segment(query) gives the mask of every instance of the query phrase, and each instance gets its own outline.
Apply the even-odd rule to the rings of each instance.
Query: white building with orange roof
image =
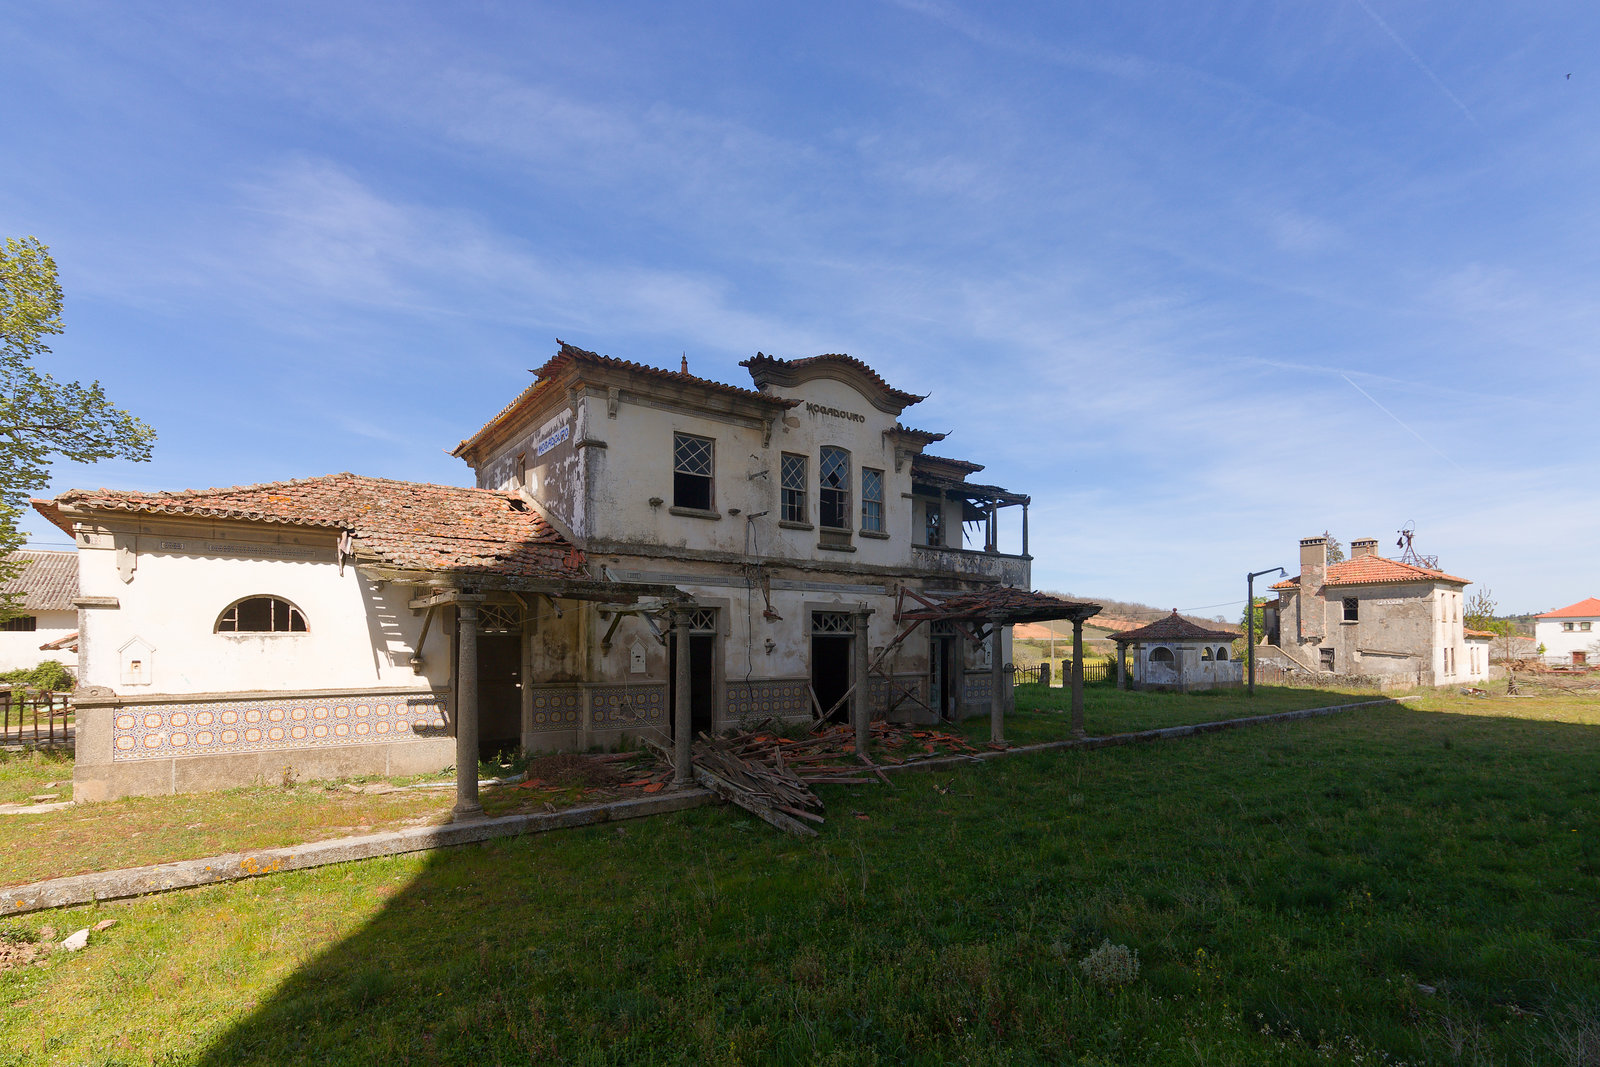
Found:
[[[1535,646],[1543,646],[1543,657],[1546,664],[1582,666],[1600,664],[1600,599],[1592,597],[1535,617]]]
[[[1300,540],[1301,573],[1273,585],[1280,599],[1267,610],[1267,643],[1298,667],[1312,673],[1368,678],[1387,686],[1468,684],[1488,677],[1487,642],[1469,642],[1464,624],[1464,589],[1471,581],[1433,568],[1378,556],[1376,539],[1352,540],[1350,558],[1330,565],[1327,559],[1327,537],[1319,536]]]

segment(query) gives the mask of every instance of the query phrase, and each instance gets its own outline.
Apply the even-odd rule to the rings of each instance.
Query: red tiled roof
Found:
[[[1368,555],[1331,564],[1325,569],[1324,586],[1378,584],[1418,581],[1440,581],[1470,585],[1470,580],[1375,555]],[[1299,587],[1300,575],[1272,584],[1271,589],[1293,589]]]
[[[36,611],[62,611],[73,610],[73,601],[80,594],[77,552],[22,549],[12,554],[9,559],[22,562],[23,566],[18,576],[0,586],[4,592],[20,594],[19,607]]]
[[[1182,618],[1175,608],[1171,615],[1148,625],[1115,633],[1114,640],[1119,643],[1153,641],[1232,640],[1240,635],[1233,631],[1208,629]]]
[[[692,384],[714,393],[756,400],[786,408],[798,405],[800,401],[783,399],[753,390],[727,384],[689,374],[598,354],[558,340],[559,350],[555,356],[533,371],[536,381],[524,390],[469,438],[462,441],[453,454],[459,455],[482,438],[514,411],[522,407],[537,393],[542,391],[568,367],[585,366],[619,369],[641,374],[658,380]]]
[[[1479,630],[1467,628],[1464,631],[1465,636],[1479,638],[1493,638],[1501,636],[1493,631]]]
[[[439,572],[478,572],[512,577],[588,581],[583,553],[559,535],[541,516],[513,493],[389,480],[342,473],[312,478],[214,489],[148,493],[74,489],[39,505],[105,511],[230,519],[295,526],[350,530],[359,553],[399,568]]]
[[[1535,616],[1535,618],[1573,618],[1577,617],[1600,618],[1600,599],[1592,597],[1571,605]]]

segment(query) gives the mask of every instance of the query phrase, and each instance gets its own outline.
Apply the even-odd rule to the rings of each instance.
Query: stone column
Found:
[[[674,784],[684,785],[692,783],[692,731],[690,653],[690,630],[691,610],[686,606],[675,606],[673,610],[673,624],[676,658],[673,735],[674,741]]]
[[[863,607],[851,613],[853,637],[852,645],[854,694],[852,700],[852,721],[854,728],[855,751],[859,755],[866,755],[870,736],[870,712],[868,668],[868,621],[870,612]]]
[[[1115,642],[1117,676],[1116,685],[1119,691],[1127,688],[1126,663],[1127,645]]]
[[[1002,743],[1004,739],[1003,718],[1010,681],[1005,674],[1000,636],[1001,624],[998,619],[990,620],[991,637],[991,742]]]
[[[482,817],[484,812],[479,801],[478,780],[479,714],[477,646],[477,623],[480,597],[472,600],[462,600],[457,603],[458,645],[456,672],[456,802],[452,811],[452,822]]]
[[[1073,663],[1071,679],[1071,728],[1074,737],[1081,738],[1085,736],[1083,690],[1083,671],[1082,667],[1083,649],[1083,623],[1081,619],[1073,618]]]

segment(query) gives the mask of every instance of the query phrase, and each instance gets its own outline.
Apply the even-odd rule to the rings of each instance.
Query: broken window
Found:
[[[268,632],[307,632],[308,628],[304,615],[296,606],[281,598],[268,596],[255,596],[238,601],[225,610],[219,618],[215,628],[218,633],[241,632],[263,633]]]
[[[1356,597],[1345,597],[1343,600],[1343,618],[1345,622],[1354,622],[1358,621],[1359,606],[1359,599]]]
[[[1229,646],[1223,645],[1216,648],[1216,661],[1228,661],[1230,658]]]
[[[1209,646],[1202,646],[1201,653],[1201,661],[1213,661],[1214,657],[1213,649]]]
[[[883,533],[885,528],[884,519],[884,502],[883,471],[864,467],[862,471],[862,530],[867,532]]]
[[[848,451],[834,446],[824,446],[821,450],[819,469],[820,481],[819,502],[820,506],[819,525],[825,528],[849,529],[850,501],[850,457]]]
[[[1156,647],[1151,650],[1148,656],[1149,663],[1164,663],[1171,664],[1175,662],[1174,652],[1169,648],[1163,647]]]
[[[925,507],[925,520],[924,543],[929,546],[938,547],[943,544],[942,535],[942,510],[940,501],[927,501]]]
[[[807,497],[808,471],[808,461],[807,456],[787,453],[781,455],[781,486],[780,517],[782,521],[803,524],[809,523],[809,513]]]
[[[1332,672],[1335,668],[1335,650],[1332,648],[1319,648],[1320,660],[1321,670]]]
[[[37,630],[37,616],[25,615],[4,620],[0,625],[0,631],[11,632],[31,632]]]
[[[713,462],[714,440],[687,434],[674,433],[674,487],[673,506],[704,511],[713,510]]]

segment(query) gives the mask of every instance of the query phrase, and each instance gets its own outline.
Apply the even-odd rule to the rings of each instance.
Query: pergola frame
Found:
[[[1084,622],[1102,610],[1099,604],[1069,601],[1037,593],[1005,587],[985,590],[942,593],[919,592],[900,586],[896,591],[895,620],[902,628],[880,653],[872,669],[882,675],[881,663],[923,623],[947,622],[966,635],[976,647],[1005,625],[1066,619],[1073,623],[1073,666],[1071,677],[1073,736],[1084,737],[1083,715],[1082,630]],[[998,646],[991,657],[991,743],[1004,744],[1003,724],[1007,678]],[[916,606],[907,607],[908,598]]]
[[[680,642],[686,643],[690,598],[673,586],[570,579],[550,579],[467,572],[418,572],[382,565],[358,564],[358,569],[371,579],[412,586],[418,593],[407,602],[413,612],[425,612],[423,638],[436,610],[454,607],[458,632],[457,654],[451,666],[456,765],[456,801],[451,815],[454,822],[483,817],[477,778],[480,709],[479,704],[476,624],[479,608],[495,594],[507,594],[525,604],[524,595],[544,596],[554,605],[557,600],[598,602],[617,612],[649,596],[669,601]],[[686,648],[680,643],[674,733],[680,740],[676,747],[676,776],[681,780],[688,778],[689,701]],[[413,669],[420,667],[420,658],[413,658]],[[421,657],[421,643],[419,639],[416,656]]]

